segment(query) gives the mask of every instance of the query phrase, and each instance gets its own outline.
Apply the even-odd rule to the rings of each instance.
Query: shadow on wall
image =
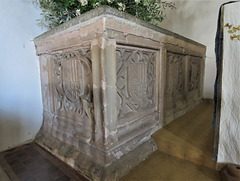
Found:
[[[161,23],[160,26],[162,26],[172,31],[189,38],[204,44],[204,40],[210,35],[206,33],[213,30],[209,27],[212,25],[211,21],[213,21],[214,33],[213,32],[214,36],[216,31],[216,27],[215,25],[217,21],[216,16],[217,18],[218,11],[217,13],[218,8],[212,8],[216,6],[216,2],[192,1],[173,1],[176,5],[176,9],[174,10],[168,10],[167,12],[167,16],[166,20]],[[216,11],[213,10],[216,9]]]
[[[14,0],[10,1],[4,0],[0,0],[0,16],[2,17],[1,22],[0,34],[5,36],[0,36],[0,61],[1,59],[0,75],[0,151],[2,151],[25,143],[29,140],[33,139],[39,130],[42,123],[42,110],[41,91],[38,59],[35,53],[34,45],[32,39],[46,30],[44,30],[37,26],[37,22],[36,20],[41,18],[40,14],[42,11],[33,5],[31,0]]]
[[[214,46],[215,48],[215,39],[217,27],[218,14],[219,8],[227,0],[213,0],[209,1],[189,0],[177,0],[173,1],[176,5],[177,9],[173,10],[167,10],[167,16],[166,20],[159,24],[159,26],[184,36],[207,46],[206,61],[205,69],[204,88],[204,98],[213,98],[214,86],[215,79],[216,73],[216,64]]]
[[[0,151],[3,151],[16,146],[22,141],[21,138],[25,136],[22,135],[25,135],[23,127],[23,125],[19,124],[22,122],[18,121],[15,121],[19,119],[19,116],[8,113],[7,113],[0,111]],[[7,147],[5,146],[8,145]]]
[[[164,26],[166,28],[170,30],[186,37],[189,37],[187,32],[192,32],[193,30],[193,26],[186,26],[184,25],[192,24],[196,18],[196,14],[194,13],[190,13],[189,10],[191,9],[187,9],[189,5],[189,2],[186,1],[182,2],[178,2],[172,1],[175,3],[176,7],[176,9],[172,10],[167,10],[167,17],[161,24],[160,22],[160,26]]]

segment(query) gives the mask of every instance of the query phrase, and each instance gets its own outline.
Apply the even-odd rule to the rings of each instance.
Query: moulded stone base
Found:
[[[36,139],[36,142],[66,163],[82,174],[84,176],[90,180],[105,181],[112,181],[117,180],[125,175],[133,168],[146,159],[152,153],[157,150],[157,146],[154,140],[150,138],[145,142],[141,144],[133,150],[121,157],[121,159],[115,161],[110,164],[102,165],[97,162],[96,158],[91,157],[81,152],[81,151],[74,147],[59,140],[53,136],[44,134],[45,135],[39,134]],[[100,151],[96,148],[96,153]]]
[[[165,121],[165,125],[169,124],[170,123],[174,120],[182,116],[193,109],[194,108],[202,102],[204,100],[199,99],[201,100],[199,100],[188,105],[188,106],[181,110],[177,110],[173,109],[172,110],[168,110],[167,114],[164,120]]]

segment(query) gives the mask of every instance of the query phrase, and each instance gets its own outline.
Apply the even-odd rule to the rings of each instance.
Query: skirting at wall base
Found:
[[[102,165],[98,163],[98,158],[94,158],[84,154],[78,149],[70,145],[65,143],[50,135],[45,135],[39,134],[37,137],[36,142],[47,150],[54,154],[56,156],[79,172],[84,176],[90,180],[101,180],[108,181],[117,180],[128,173],[129,171],[147,158],[152,153],[157,150],[157,146],[154,140],[151,138],[136,148],[125,155],[121,157],[121,159],[114,162],[108,165]],[[93,152],[93,150],[90,151]]]

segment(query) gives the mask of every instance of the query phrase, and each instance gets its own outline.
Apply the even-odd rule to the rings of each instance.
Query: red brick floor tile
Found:
[[[65,175],[61,170],[57,169],[56,171],[49,174],[51,178],[51,179],[55,180]]]
[[[12,178],[16,178],[20,181],[66,181],[73,180],[84,181],[88,180],[82,176],[70,167],[54,156],[33,142],[32,144],[28,144],[23,146],[0,153],[0,166],[5,164],[4,168],[9,168],[5,170],[8,175]]]
[[[62,176],[56,179],[55,181],[69,181],[71,179],[67,176],[65,175],[63,176]]]

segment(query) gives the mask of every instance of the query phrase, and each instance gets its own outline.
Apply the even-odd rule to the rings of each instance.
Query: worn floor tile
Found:
[[[72,180],[81,181],[86,181],[87,179],[82,176],[74,170],[58,159],[48,152],[43,149],[35,143],[31,143],[17,148],[9,150],[0,154],[0,165],[2,169],[0,169],[0,181],[18,180],[21,181],[68,181]],[[9,180],[7,180],[7,175],[9,176]]]

